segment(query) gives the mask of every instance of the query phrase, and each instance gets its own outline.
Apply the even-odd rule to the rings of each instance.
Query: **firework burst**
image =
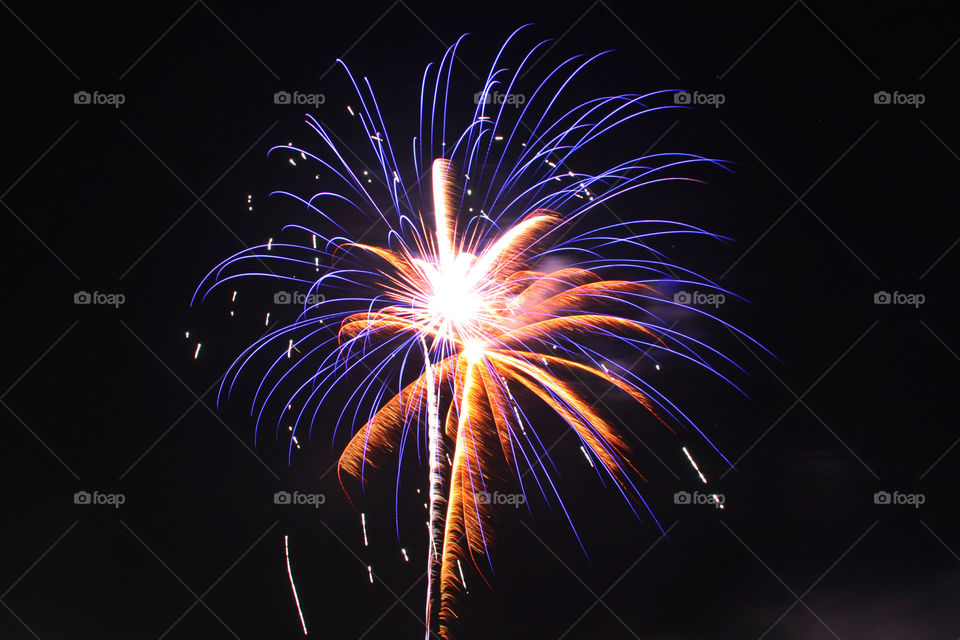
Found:
[[[627,123],[654,111],[671,108],[669,91],[599,97],[568,108],[562,98],[599,56],[570,58],[555,68],[528,94],[519,94],[520,78],[545,41],[533,47],[513,70],[500,66],[515,32],[500,50],[481,86],[465,128],[448,125],[452,105],[462,101],[451,90],[451,75],[460,40],[421,78],[419,126],[409,162],[399,162],[370,82],[347,73],[358,99],[347,111],[362,125],[374,168],[354,168],[326,128],[311,115],[306,121],[323,142],[321,153],[287,144],[271,151],[318,163],[333,187],[307,198],[279,191],[306,206],[312,222],[284,228],[289,241],[274,241],[239,253],[218,265],[197,290],[203,297],[237,277],[255,275],[300,283],[307,299],[297,320],[270,331],[239,355],[225,379],[220,394],[231,392],[241,372],[259,355],[272,359],[251,401],[258,428],[269,418],[268,407],[281,407],[276,429],[288,423],[292,451],[299,431],[313,428],[322,404],[343,406],[334,430],[345,424],[353,434],[339,460],[341,484],[402,457],[410,442],[426,454],[429,477],[427,635],[451,636],[455,600],[463,588],[462,564],[488,565],[496,508],[488,496],[509,482],[557,503],[573,526],[553,477],[549,453],[527,413],[534,404],[548,407],[574,433],[590,464],[619,490],[635,513],[650,512],[635,483],[642,477],[630,463],[627,441],[586,395],[593,384],[610,385],[644,407],[658,423],[700,430],[643,376],[620,364],[629,350],[647,354],[653,361],[668,353],[722,376],[711,362],[733,362],[711,347],[674,329],[655,310],[683,306],[662,292],[680,284],[721,291],[714,283],[674,264],[649,244],[656,236],[711,233],[691,226],[657,219],[598,225],[590,222],[618,196],[652,183],[682,179],[692,165],[724,166],[721,162],[689,154],[661,153],[628,159],[598,172],[584,172],[583,150],[601,147]],[[339,224],[357,211],[372,217],[378,244],[351,237]],[[698,308],[684,308],[722,323]]]

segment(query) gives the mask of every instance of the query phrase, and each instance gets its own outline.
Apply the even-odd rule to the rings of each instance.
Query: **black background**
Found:
[[[188,307],[194,288],[213,265],[242,247],[261,242],[302,213],[265,195],[292,183],[293,167],[265,150],[277,143],[319,144],[296,107],[273,104],[276,90],[324,93],[326,102],[313,112],[350,145],[361,138],[344,112],[351,98],[335,57],[371,79],[399,140],[410,136],[422,67],[469,31],[456,72],[469,83],[515,26],[535,22],[526,43],[559,38],[537,73],[571,55],[616,49],[578,90],[586,99],[613,86],[624,92],[677,88],[724,94],[725,104],[651,117],[623,147],[694,152],[736,162],[734,174],[709,174],[709,184],[659,187],[635,201],[644,214],[703,225],[735,242],[678,242],[671,256],[751,300],[720,311],[776,354],[778,360],[733,343],[729,350],[751,375],[737,378],[749,399],[694,370],[663,370],[664,386],[738,466],[735,473],[693,435],[665,436],[636,413],[617,414],[636,436],[637,464],[648,476],[645,494],[669,535],[664,540],[649,519],[637,522],[614,492],[598,484],[570,439],[555,448],[564,493],[590,555],[585,558],[561,516],[542,503],[500,526],[492,591],[468,573],[459,638],[955,638],[960,636],[960,535],[955,527],[957,325],[946,312],[955,294],[960,133],[956,121],[960,26],[956,11],[936,4],[731,3],[457,4],[280,3],[276,6],[201,2],[146,5],[2,3],[0,39],[5,43],[2,174],[5,350],[2,380],[0,638],[292,638],[302,636],[284,565],[283,536],[290,535],[294,573],[310,634],[325,638],[420,638],[425,540],[415,499],[400,510],[402,539],[412,561],[404,564],[394,530],[391,477],[379,478],[367,503],[370,547],[363,547],[360,520],[327,470],[335,458],[324,423],[288,466],[285,442],[255,436],[243,396],[215,410],[216,384],[235,354],[262,331],[267,294]],[[727,508],[674,504],[673,492],[700,488],[680,448],[689,445]],[[317,510],[272,504],[281,489],[322,492],[328,500]],[[76,291],[123,293],[122,307],[73,305]],[[123,507],[74,505],[74,492],[123,493]],[[73,104],[75,91],[124,94],[122,107]],[[873,304],[880,290],[924,294],[921,307]],[[924,494],[922,507],[874,504],[876,491]],[[923,106],[874,104],[875,91],[923,94]]]

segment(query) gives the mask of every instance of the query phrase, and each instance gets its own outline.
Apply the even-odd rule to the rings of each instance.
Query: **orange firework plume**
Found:
[[[378,244],[321,233],[307,226],[290,225],[291,232],[310,241],[266,243],[221,262],[202,285],[206,293],[243,275],[260,275],[305,285],[303,313],[245,349],[224,379],[220,393],[232,391],[241,371],[260,354],[271,354],[272,363],[258,386],[251,405],[259,428],[268,406],[282,406],[276,428],[289,427],[292,453],[300,427],[312,428],[334,389],[350,385],[337,426],[347,422],[353,434],[338,460],[341,485],[351,476],[364,483],[366,470],[402,460],[408,441],[426,446],[429,473],[426,636],[452,637],[456,598],[464,589],[462,564],[488,562],[496,509],[490,490],[516,481],[525,499],[524,472],[531,473],[542,496],[556,499],[573,526],[548,469],[549,455],[522,406],[529,400],[546,407],[575,433],[590,464],[626,497],[631,509],[646,504],[633,482],[642,477],[631,464],[626,440],[584,395],[591,384],[610,385],[644,407],[659,423],[698,428],[643,377],[617,361],[622,353],[635,349],[655,360],[660,353],[680,358],[718,374],[710,362],[724,355],[666,322],[658,312],[678,308],[713,319],[712,315],[662,291],[680,286],[722,292],[714,283],[675,265],[647,242],[661,235],[710,233],[688,225],[656,219],[600,225],[593,222],[613,198],[653,182],[687,179],[673,174],[691,164],[722,166],[721,162],[687,154],[654,154],[628,160],[594,174],[571,169],[579,152],[638,116],[674,106],[650,104],[670,92],[619,95],[591,100],[556,115],[556,100],[591,60],[570,59],[556,68],[530,95],[513,94],[524,64],[512,71],[499,66],[508,39],[492,66],[467,127],[448,139],[446,106],[450,101],[450,74],[458,43],[449,49],[432,76],[429,66],[422,82],[419,135],[413,138],[412,183],[403,178],[412,167],[398,164],[369,80],[363,91],[350,73],[361,107],[346,109],[362,124],[378,168],[355,172],[323,126],[309,115],[308,122],[326,144],[326,158],[287,144],[272,151],[318,162],[344,184],[342,190],[321,192],[308,199],[281,192],[343,230],[328,211],[346,206],[376,214],[385,242]],[[268,266],[266,272],[235,269],[251,261]],[[508,99],[491,100],[492,88],[505,86]],[[390,206],[372,192],[377,179]],[[396,386],[383,381],[396,374]]]

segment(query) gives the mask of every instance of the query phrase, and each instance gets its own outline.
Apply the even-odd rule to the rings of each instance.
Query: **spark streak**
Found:
[[[690,463],[696,472],[703,483],[707,485],[707,480],[704,475],[701,471],[686,447],[684,446],[682,449]]]
[[[289,552],[288,536],[284,534],[284,546],[286,562],[286,566],[291,587],[304,635],[307,635],[308,633],[303,614],[301,608],[296,588],[292,574]]]

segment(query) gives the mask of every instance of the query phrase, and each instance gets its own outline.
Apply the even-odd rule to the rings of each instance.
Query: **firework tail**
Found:
[[[445,453],[443,446],[444,437],[439,418],[439,398],[434,371],[425,337],[421,336],[421,343],[424,353],[427,396],[429,479],[428,558],[428,580],[426,597],[425,632],[426,640],[440,632],[440,612],[443,606],[442,600],[445,541],[447,536],[446,515],[447,500],[443,487]],[[453,254],[452,230],[449,226],[448,208],[449,186],[447,175],[450,166],[447,161],[438,158],[432,165],[431,175],[438,253],[445,263]]]
[[[428,557],[425,623],[426,629],[425,636],[426,640],[438,629],[439,619],[439,598],[435,591],[435,586],[439,584],[442,556],[444,524],[444,504],[445,500],[442,483],[444,454],[443,449],[443,435],[440,428],[438,399],[433,368],[428,347],[425,338],[421,338],[425,361],[427,396],[429,478]]]

